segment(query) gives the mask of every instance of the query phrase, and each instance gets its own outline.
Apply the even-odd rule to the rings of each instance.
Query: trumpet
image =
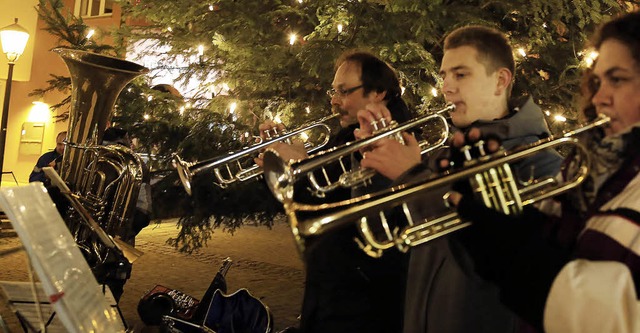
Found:
[[[433,178],[396,186],[383,191],[337,202],[314,205],[300,203],[293,201],[292,196],[284,196],[284,208],[300,251],[304,251],[306,238],[320,235],[352,223],[357,223],[362,240],[355,238],[362,249],[371,257],[380,257],[384,251],[395,247],[404,253],[411,247],[427,242],[469,226],[471,222],[460,218],[456,212],[451,209],[439,216],[417,223],[412,218],[409,202],[423,194],[437,189],[448,188],[455,182],[469,180],[475,193],[479,195],[485,205],[509,215],[521,213],[523,207],[559,195],[576,187],[582,183],[588,174],[590,161],[588,151],[574,136],[590,129],[608,124],[610,120],[607,116],[602,116],[580,128],[565,133],[559,137],[551,137],[507,151],[502,150],[469,162],[466,166],[456,171],[439,175]],[[517,181],[510,169],[509,163],[515,162],[547,149],[556,148],[562,145],[567,145],[574,148],[572,177],[561,183],[552,177],[521,183]],[[399,207],[406,221],[406,226],[393,228],[389,225],[385,211]],[[381,225],[377,230],[384,230],[385,239],[381,239],[372,229],[368,216],[377,216]],[[304,219],[298,217],[299,213],[309,216],[313,212],[313,217]],[[444,206],[448,207],[447,194],[443,195]],[[315,163],[322,164],[322,160]]]
[[[265,179],[269,188],[278,200],[282,202],[292,198],[293,192],[293,185],[299,180],[301,175],[307,175],[312,188],[311,189],[316,196],[321,197],[326,193],[340,187],[349,188],[365,183],[376,174],[375,170],[365,169],[347,170],[342,159],[364,148],[381,139],[391,137],[402,140],[401,132],[420,127],[430,122],[435,121],[439,122],[440,136],[437,142],[431,143],[423,139],[419,143],[421,154],[425,154],[443,146],[449,138],[449,128],[446,118],[441,114],[454,110],[456,105],[450,104],[444,108],[406,122],[400,125],[392,121],[390,125],[383,128],[377,133],[368,138],[345,144],[319,153],[306,159],[290,164],[282,159],[276,151],[266,150],[264,158]],[[331,181],[323,168],[327,163],[338,163],[343,172],[337,181]],[[313,173],[316,169],[321,169],[325,179],[324,185],[319,183]]]
[[[268,133],[269,140],[262,140],[258,143],[235,152],[232,152],[225,156],[218,156],[206,160],[195,162],[189,162],[185,161],[177,154],[173,154],[172,159],[178,173],[181,182],[186,192],[192,196],[192,185],[193,177],[200,173],[213,170],[215,178],[214,183],[222,188],[226,188],[231,184],[239,181],[244,182],[262,175],[262,168],[253,163],[247,168],[246,159],[251,157],[269,145],[278,142],[286,141],[290,143],[292,138],[309,131],[320,130],[321,141],[315,145],[305,142],[305,147],[308,153],[313,153],[323,148],[328,142],[330,138],[331,128],[325,123],[328,121],[339,116],[338,114],[333,114],[301,127],[293,131],[289,132],[278,133],[274,128],[274,134]]]

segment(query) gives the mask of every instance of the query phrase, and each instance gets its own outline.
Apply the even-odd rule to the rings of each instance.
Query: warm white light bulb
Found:
[[[567,120],[566,117],[565,117],[561,115],[555,115],[554,118],[556,121],[565,122]]]
[[[90,29],[87,34],[86,37],[88,39],[89,39],[95,34],[95,30],[94,29]]]
[[[438,95],[438,90],[436,88],[432,88],[431,90],[431,94],[435,97],[439,96]]]
[[[343,30],[343,26],[342,24],[338,24],[337,27],[338,32],[341,33]]]
[[[146,120],[150,119],[150,115],[146,114],[145,115],[144,113],[143,118]]]
[[[583,61],[587,67],[591,67],[598,57],[599,53],[597,51],[593,50],[592,50],[588,52]]]
[[[43,123],[47,122],[50,118],[51,112],[48,104],[38,101],[34,101],[31,109],[28,116],[27,121],[32,122],[39,123]]]
[[[309,114],[310,112],[310,108],[308,105],[306,108],[305,106],[306,113]]]
[[[519,47],[518,52],[522,57],[526,57],[526,53],[524,49],[525,48],[520,48]]]
[[[294,45],[295,42],[297,37],[296,34],[292,34],[294,33],[290,34],[290,36],[289,41],[290,45]]]
[[[204,47],[203,45],[199,45],[197,49],[198,49],[198,55],[201,56],[204,54]]]
[[[208,9],[209,7],[209,11],[213,11],[214,10],[214,6],[213,5],[209,5]]]
[[[237,103],[236,102],[232,102],[229,107],[230,112],[232,115],[235,111],[237,107]]]
[[[278,123],[282,123],[281,118],[280,119],[279,115],[276,115],[275,119],[274,117],[274,122]]]

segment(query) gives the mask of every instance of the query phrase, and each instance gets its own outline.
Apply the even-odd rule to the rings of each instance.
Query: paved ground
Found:
[[[174,221],[165,221],[160,224],[149,226],[140,233],[136,240],[136,247],[146,253],[134,263],[132,276],[125,286],[125,292],[119,305],[129,327],[135,332],[158,332],[158,327],[146,327],[139,318],[136,308],[139,300],[149,290],[158,284],[181,291],[198,298],[203,295],[213,277],[218,270],[223,259],[228,256],[235,262],[226,276],[229,292],[246,287],[256,297],[269,306],[273,314],[276,332],[288,326],[296,326],[302,297],[303,285],[303,268],[289,229],[285,222],[277,222],[273,229],[263,227],[243,226],[233,235],[220,231],[216,232],[207,247],[196,253],[190,255],[181,253],[165,244],[166,240],[177,233]],[[20,249],[21,242],[10,229],[0,230],[0,280],[28,281],[26,253]],[[4,299],[0,299],[0,314],[7,323],[12,332],[21,332],[17,320],[7,307]]]

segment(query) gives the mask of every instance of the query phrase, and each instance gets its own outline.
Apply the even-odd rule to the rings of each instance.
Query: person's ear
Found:
[[[509,69],[505,68],[499,68],[496,73],[497,77],[497,83],[495,93],[496,97],[497,96],[501,95],[506,92],[513,79],[513,75]]]
[[[370,92],[375,95],[373,96],[374,102],[382,102],[386,96],[386,91],[378,92],[374,91]]]

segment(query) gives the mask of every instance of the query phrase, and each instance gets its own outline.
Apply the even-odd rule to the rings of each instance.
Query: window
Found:
[[[113,5],[116,0],[76,0],[75,11],[76,15],[80,15],[82,17],[87,17],[108,16],[112,14],[113,9]]]

